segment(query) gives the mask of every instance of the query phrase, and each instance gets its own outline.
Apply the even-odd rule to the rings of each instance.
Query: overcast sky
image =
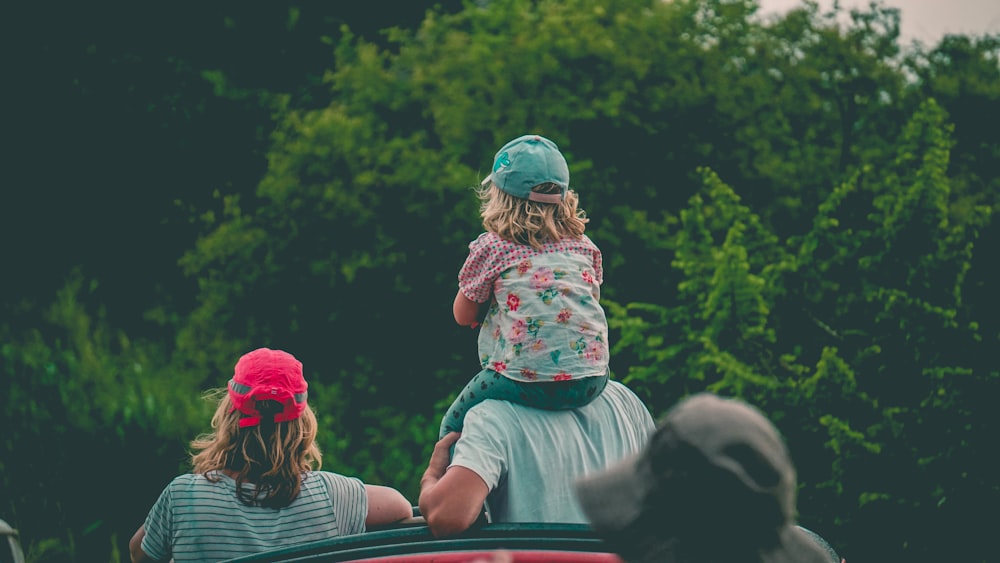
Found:
[[[884,0],[885,5],[900,9],[901,24],[901,34],[900,43],[904,45],[910,44],[914,40],[918,40],[928,45],[936,44],[945,34],[965,34],[1000,33],[1000,0]],[[763,15],[783,12],[790,8],[801,4],[801,0],[758,0]],[[866,8],[871,0],[841,0],[841,6],[846,10],[857,7]],[[833,4],[833,0],[817,0],[822,10],[830,8]]]

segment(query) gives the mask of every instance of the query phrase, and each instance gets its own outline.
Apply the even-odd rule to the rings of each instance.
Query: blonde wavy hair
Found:
[[[212,432],[200,435],[191,442],[191,460],[194,472],[201,474],[214,483],[221,479],[217,472],[228,470],[235,473],[237,495],[240,502],[246,505],[279,508],[287,506],[300,494],[303,477],[308,471],[321,469],[322,455],[315,442],[318,424],[314,413],[308,404],[297,419],[277,423],[273,422],[273,415],[282,411],[282,405],[275,401],[259,401],[256,406],[262,415],[260,425],[241,428],[238,423],[242,413],[234,409],[226,389],[217,389],[208,392],[205,397],[218,400],[219,404],[211,422]],[[254,484],[244,489],[244,483]]]
[[[578,207],[578,195],[572,190],[567,190],[562,202],[557,204],[537,202],[519,198],[506,193],[490,181],[476,189],[481,202],[480,211],[485,229],[503,238],[540,249],[545,242],[555,242],[565,238],[580,238],[584,233],[586,224],[589,220],[584,211]],[[543,183],[532,188],[533,192],[549,194],[560,193],[562,187],[553,183]]]

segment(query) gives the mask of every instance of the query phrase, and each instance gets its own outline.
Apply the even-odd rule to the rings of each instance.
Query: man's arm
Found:
[[[448,468],[451,446],[460,438],[460,433],[451,432],[437,442],[425,473],[420,482],[419,509],[434,537],[451,536],[465,531],[476,521],[480,514],[489,491],[487,484],[478,474],[469,469],[459,466]]]

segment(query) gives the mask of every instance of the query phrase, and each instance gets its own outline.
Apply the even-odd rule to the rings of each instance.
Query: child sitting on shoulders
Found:
[[[478,190],[485,232],[469,244],[470,253],[459,273],[459,289],[452,307],[456,321],[462,326],[478,327],[482,308],[488,304],[488,310],[482,320],[478,342],[482,370],[465,386],[442,420],[440,435],[461,430],[466,411],[485,399],[501,399],[541,409],[569,409],[584,406],[602,392],[609,378],[608,328],[605,313],[599,302],[603,274],[601,250],[584,234],[587,217],[578,207],[578,195],[570,188],[567,162],[553,141],[537,135],[524,135],[507,143],[495,155],[492,173],[483,180]]]

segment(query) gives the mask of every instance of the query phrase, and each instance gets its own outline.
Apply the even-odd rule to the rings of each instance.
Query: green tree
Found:
[[[804,522],[826,530],[846,550],[879,560],[946,558],[957,537],[967,549],[986,554],[985,529],[974,520],[981,502],[995,502],[1000,489],[973,471],[953,471],[973,459],[994,426],[981,417],[982,393],[998,386],[998,370],[980,359],[998,334],[980,331],[979,311],[963,299],[977,234],[989,221],[990,209],[981,205],[961,223],[948,218],[953,194],[947,173],[951,138],[943,109],[929,100],[905,126],[894,161],[883,167],[866,166],[821,203],[809,233],[785,238],[774,235],[714,174],[705,172],[703,194],[693,197],[679,224],[654,238],[659,248],[674,254],[673,266],[682,273],[676,305],[636,304],[613,308],[613,323],[622,335],[612,356],[635,355],[625,381],[642,390],[655,410],[664,410],[682,394],[705,389],[746,398],[763,407],[788,437],[800,474],[800,508]],[[636,229],[651,233],[657,226],[636,224]]]
[[[31,559],[62,552],[81,560],[110,560],[125,529],[136,527],[161,486],[181,467],[184,440],[203,428],[209,414],[196,400],[202,383],[199,375],[174,366],[162,347],[134,341],[108,324],[104,310],[90,310],[84,303],[97,286],[76,273],[45,312],[45,324],[17,334],[6,324],[0,330],[4,343],[0,350],[0,373],[6,389],[0,423],[4,430],[0,453],[0,511],[20,529]]]

